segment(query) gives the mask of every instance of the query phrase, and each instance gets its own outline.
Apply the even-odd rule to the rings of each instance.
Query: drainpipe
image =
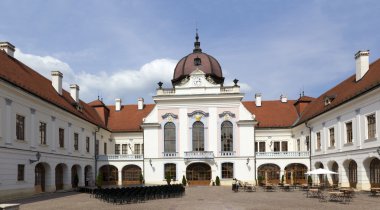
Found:
[[[145,148],[143,148],[143,152],[144,151],[142,155],[143,155],[143,178],[144,182],[143,182],[145,186],[146,179],[145,178]],[[145,138],[144,129],[142,129],[143,135],[143,147],[145,147],[145,140],[144,142]]]
[[[306,120],[305,125],[309,130],[309,169],[311,172],[311,149],[312,151],[311,145],[312,147],[311,138],[312,140],[311,135],[311,127],[308,126],[307,122]]]
[[[100,127],[98,126],[95,131],[94,134],[94,155],[95,159],[94,157],[95,161],[95,181],[97,178],[97,164],[98,154],[96,154],[97,150],[96,152],[96,146],[97,140],[96,135],[98,131],[99,133]]]
[[[256,147],[256,138],[255,136],[256,128],[254,125],[254,133],[253,131],[254,137],[254,165],[255,175],[255,179],[256,185],[258,184],[257,181],[257,171],[256,164],[257,166],[256,159],[256,149],[259,149],[257,148]]]

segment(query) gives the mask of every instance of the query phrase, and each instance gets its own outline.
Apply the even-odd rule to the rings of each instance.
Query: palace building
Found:
[[[96,178],[100,174],[104,185],[128,185],[139,184],[142,180],[147,184],[165,184],[165,178],[169,176],[177,183],[185,177],[190,185],[210,185],[218,177],[223,185],[230,185],[234,178],[254,184],[267,183],[277,184],[282,181],[291,184],[307,184],[306,172],[318,168],[326,168],[339,174],[325,177],[313,177],[314,182],[326,182],[363,190],[380,185],[380,142],[379,138],[380,92],[380,59],[370,64],[368,50],[355,53],[356,73],[321,95],[314,98],[302,94],[298,99],[290,100],[284,95],[278,100],[264,101],[259,93],[245,99],[236,78],[232,86],[225,86],[223,72],[218,59],[202,51],[197,33],[193,51],[180,60],[174,70],[170,88],[159,82],[152,104],[145,104],[144,99],[139,98],[136,104],[123,104],[121,98],[115,99],[115,104],[106,105],[100,99],[87,103],[79,99],[80,86],[72,84],[68,92],[62,88],[63,74],[58,71],[51,71],[50,81],[12,56],[16,47],[7,42],[0,42],[0,199],[7,199],[36,193],[70,189],[77,186],[94,186]]]

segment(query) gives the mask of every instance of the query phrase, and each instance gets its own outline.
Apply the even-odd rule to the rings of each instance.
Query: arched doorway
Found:
[[[278,184],[280,181],[280,168],[278,165],[274,164],[265,164],[258,167],[258,176],[259,184],[265,184],[269,183],[274,184]]]
[[[45,179],[46,175],[45,168],[43,164],[44,163],[38,163],[35,167],[35,191],[38,192],[45,192]]]
[[[115,166],[109,165],[104,165],[99,169],[99,173],[102,174],[103,180],[103,185],[117,185],[118,183],[118,170]]]
[[[92,176],[93,178],[92,171],[92,167],[89,165],[88,164],[85,168],[84,173],[84,180],[85,186],[92,186]]]
[[[370,164],[370,181],[371,187],[380,187],[380,160],[376,158],[372,160]]]
[[[80,177],[80,166],[78,165],[73,165],[71,169],[71,184],[73,188],[79,187],[78,186],[78,185]]]
[[[64,169],[65,165],[61,163],[62,164],[58,164],[55,169],[55,180],[56,190],[62,190],[64,187]]]
[[[333,174],[331,175],[332,179],[333,185],[338,185],[339,181],[338,169],[339,169],[338,165],[335,161],[332,165],[332,171],[337,173],[338,174]]]
[[[349,183],[350,187],[355,188],[356,188],[357,182],[357,163],[353,160],[351,160],[349,164]]]
[[[186,167],[186,175],[188,182],[189,180],[189,185],[210,185],[211,177],[211,168],[208,164],[204,163],[193,163]]]
[[[285,167],[285,171],[286,183],[289,184],[306,184],[307,182],[305,174],[307,172],[307,168],[304,164],[294,163],[293,164],[289,164],[289,165]]]
[[[325,175],[321,174],[318,175],[319,179],[319,183],[321,184],[324,184],[325,182]],[[321,162],[317,162],[315,165],[316,170],[317,169],[321,168],[322,170],[324,167],[324,166]]]
[[[141,168],[136,165],[126,165],[128,166],[124,166],[122,170],[122,184],[125,185],[135,185],[140,184],[140,177],[142,174]]]

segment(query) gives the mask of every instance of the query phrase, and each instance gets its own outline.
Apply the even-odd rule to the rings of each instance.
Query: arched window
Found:
[[[349,181],[350,187],[356,188],[357,180],[357,166],[356,162],[352,160],[349,164]]]
[[[170,176],[172,180],[177,180],[176,175],[176,164],[170,163],[168,163],[164,165],[164,177],[165,175],[164,179],[165,178],[168,176]]]
[[[233,151],[233,126],[231,122],[229,121],[224,121],[221,126],[221,145],[222,151]]]
[[[198,121],[193,124],[192,132],[193,150],[194,151],[204,151],[204,125],[202,122]]]
[[[372,160],[370,164],[370,179],[371,187],[380,187],[380,160],[376,158]]]
[[[336,184],[336,186],[339,182],[339,178],[338,174],[332,174],[332,178],[333,184]],[[338,169],[339,169],[338,165],[335,161],[332,166],[332,171],[338,173]]]
[[[174,123],[170,122],[169,122],[165,124],[164,129],[164,152],[176,152],[176,128]]]
[[[233,178],[233,163],[222,163],[222,178],[226,179],[227,178]]]

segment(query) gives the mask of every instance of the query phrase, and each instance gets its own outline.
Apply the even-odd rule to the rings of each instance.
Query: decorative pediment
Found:
[[[196,110],[190,113],[188,113],[188,117],[199,116],[203,116],[208,117],[209,115],[209,113],[207,113],[201,110]]]
[[[219,118],[235,118],[236,117],[235,114],[229,111],[224,111],[223,113],[219,114]]]
[[[162,119],[170,118],[169,119],[171,118],[172,119],[177,119],[178,117],[178,115],[171,113],[167,113],[163,115],[162,114]]]

